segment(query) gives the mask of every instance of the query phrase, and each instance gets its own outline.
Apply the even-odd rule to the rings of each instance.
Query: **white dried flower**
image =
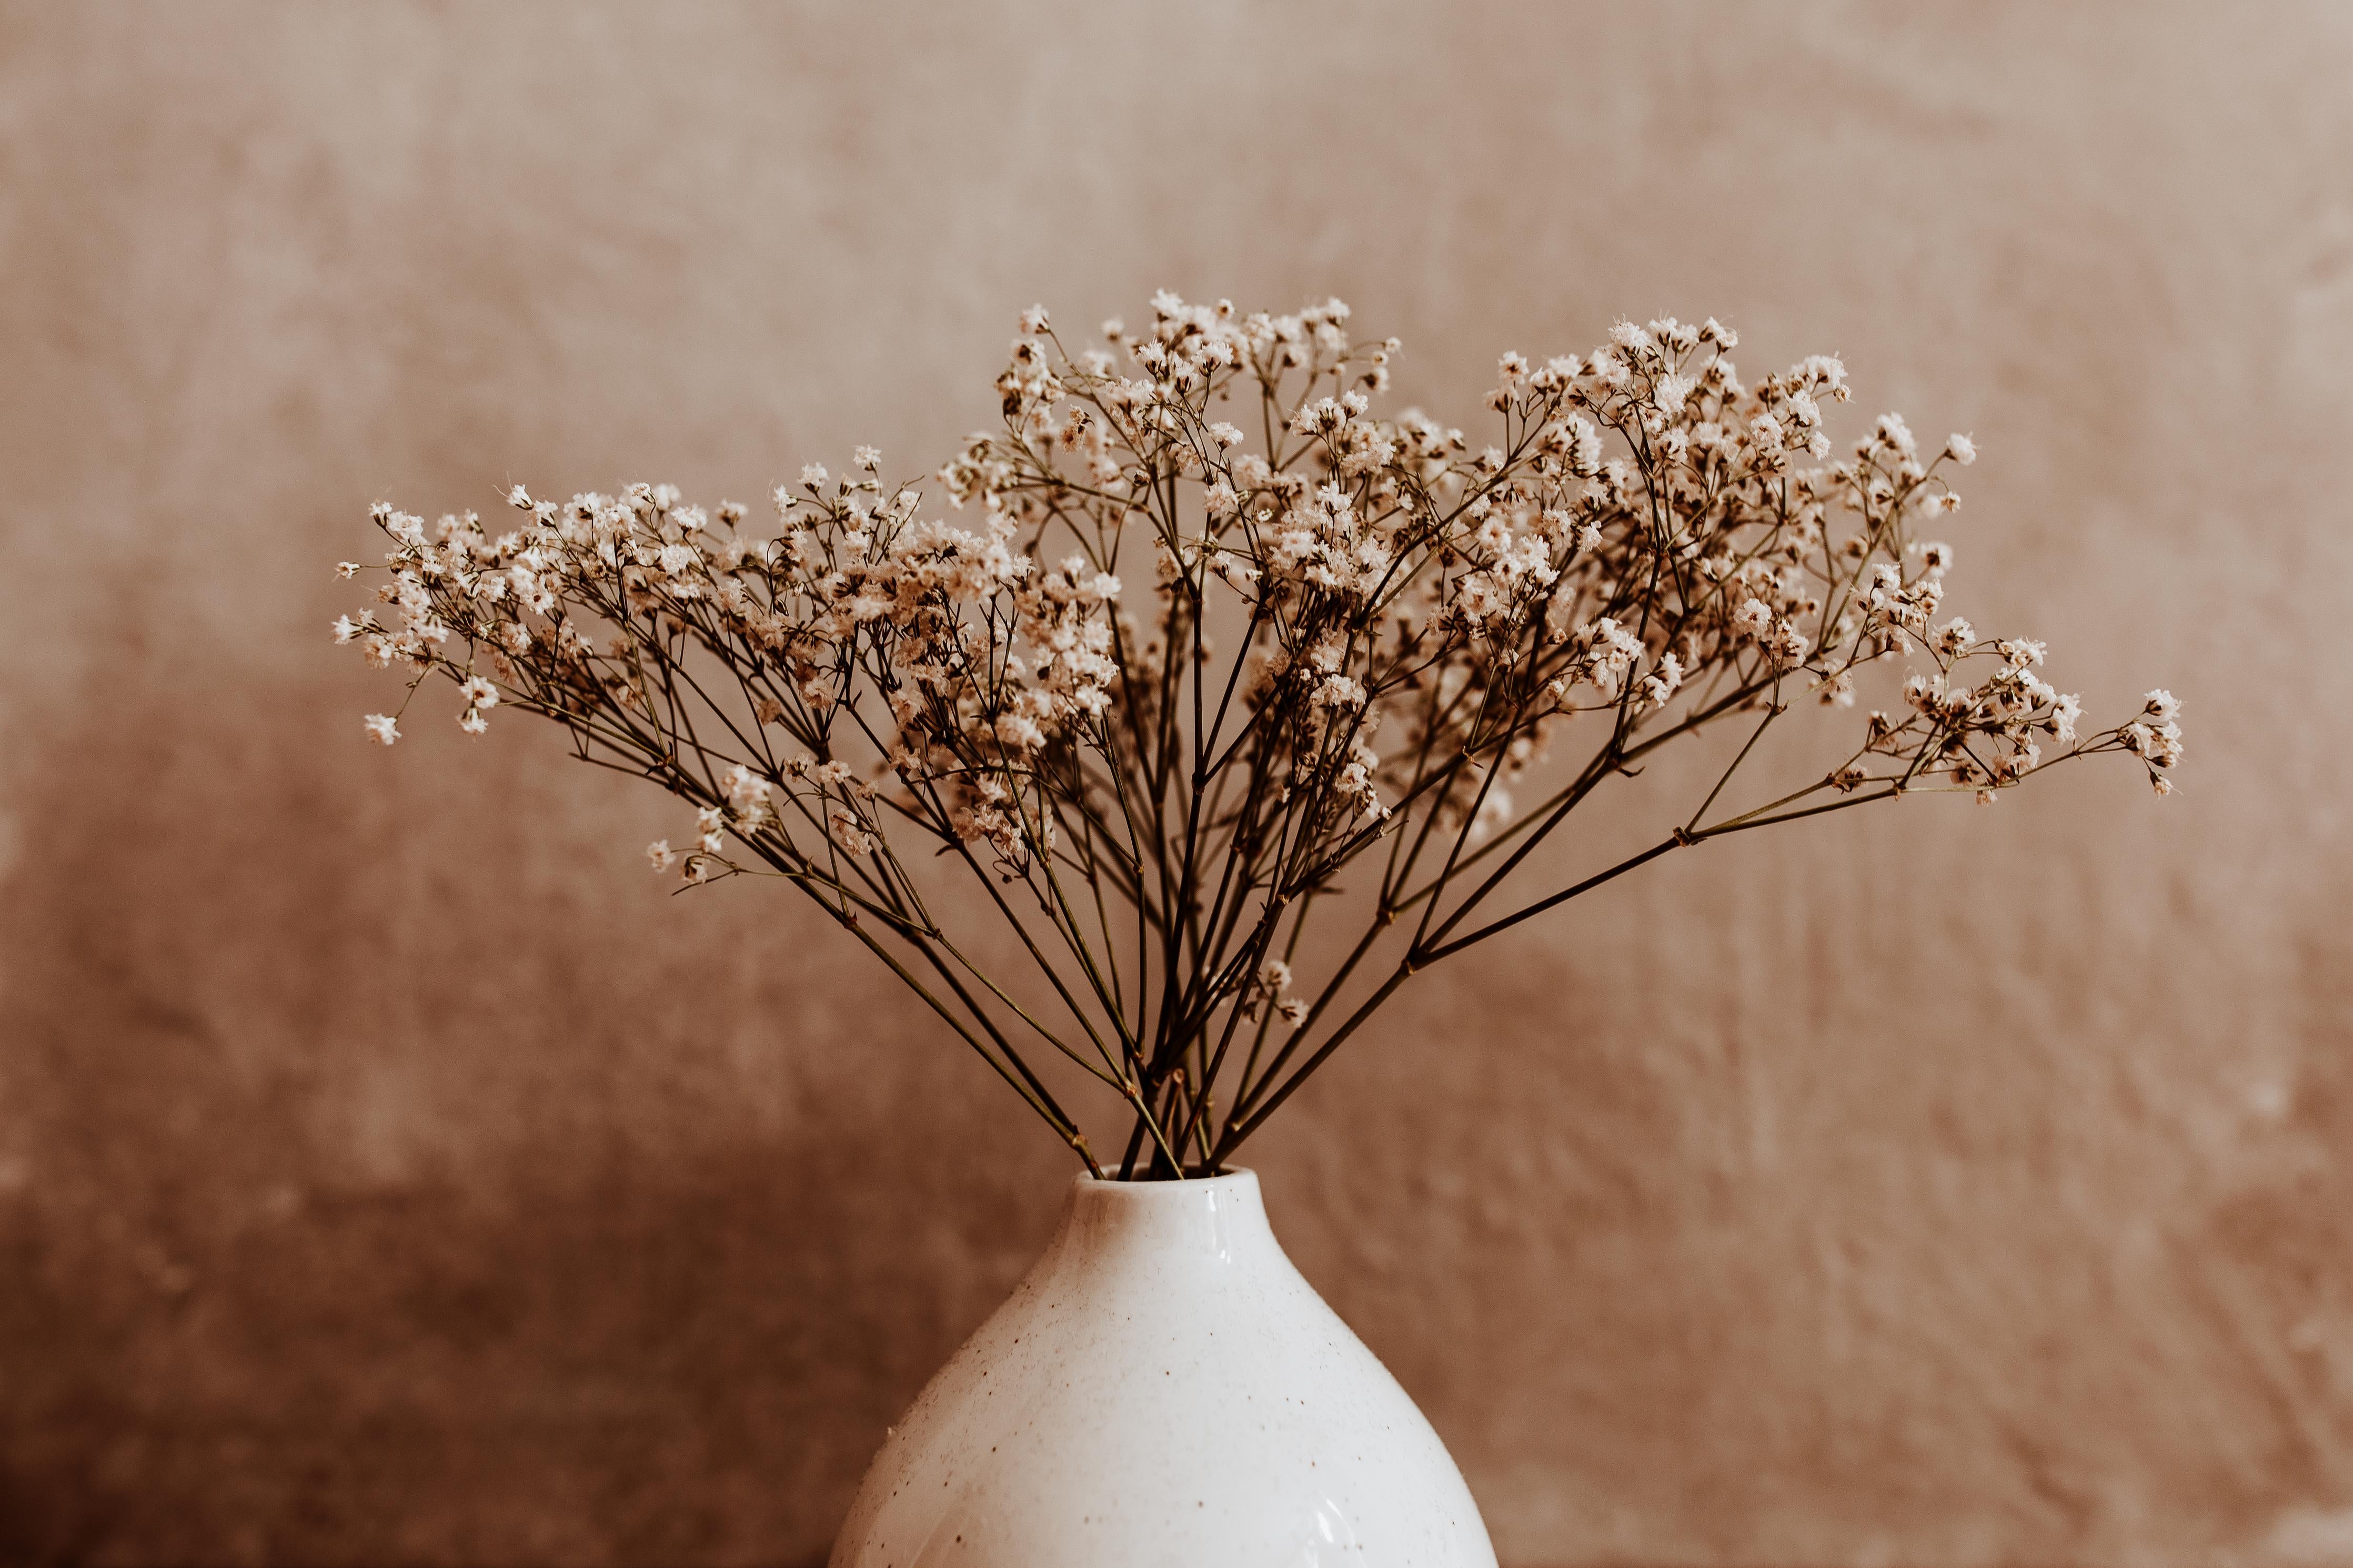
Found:
[[[649,863],[698,883],[730,874],[728,836],[915,974],[967,972],[989,948],[934,927],[914,865],[936,856],[987,879],[995,900],[1060,934],[1031,952],[1090,1026],[1038,1016],[1035,1029],[1092,1065],[1166,1144],[1199,1112],[1219,1162],[1298,1081],[1291,1047],[1199,1049],[1237,1018],[1305,1029],[1335,980],[1292,993],[1299,921],[1332,918],[1377,846],[1374,887],[1428,904],[1374,911],[1371,931],[1409,973],[1511,923],[1461,904],[1517,896],[1521,879],[1482,884],[1481,845],[1550,834],[1563,778],[1673,780],[1649,754],[1716,721],[1772,723],[1806,691],[1834,712],[1873,687],[1857,750],[1814,771],[1817,784],[1742,816],[1733,798],[1763,767],[1738,760],[1701,817],[1676,810],[1669,848],[1724,831],[1932,787],[1994,797],[2045,765],[2045,753],[2129,752],[2164,795],[2185,745],[2170,695],[2152,690],[2134,721],[2085,736],[2081,701],[2043,679],[2042,642],[1983,635],[1946,607],[1953,552],[1913,531],[1957,503],[1893,413],[1832,463],[1829,416],[1851,398],[1843,363],[1823,355],[1746,381],[1725,355],[1737,337],[1715,320],[1620,321],[1590,354],[1502,355],[1483,433],[1377,408],[1398,344],[1353,341],[1339,300],[1274,315],[1158,293],[1142,330],[1105,322],[1108,347],[1069,355],[1033,308],[983,408],[997,419],[935,470],[946,516],[916,487],[883,492],[877,448],[859,446],[841,481],[815,463],[775,492],[776,528],[762,537],[732,503],[708,512],[666,484],[543,501],[512,486],[516,527],[493,538],[472,512],[424,521],[379,502],[369,514],[388,544],[374,614],[339,617],[333,634],[376,667],[459,684],[469,733],[501,702],[558,721],[583,754],[662,783],[698,811],[691,847],[648,846]],[[1018,1060],[983,1000],[1018,994],[978,975],[971,1004],[929,990],[934,1005]],[[1226,409],[1272,409],[1293,437],[1254,454]],[[1040,1100],[1033,1107],[1078,1147],[1076,1121]],[[1955,435],[1940,455],[1966,466],[1975,447]],[[392,744],[394,718],[376,714],[367,732]]]
[[[874,846],[873,838],[864,831],[857,817],[844,806],[837,805],[829,809],[827,818],[829,835],[844,852],[853,857],[861,857],[872,852]]]

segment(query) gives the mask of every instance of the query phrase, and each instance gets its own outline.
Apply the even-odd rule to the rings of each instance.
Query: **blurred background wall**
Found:
[[[885,1425],[1017,1278],[1050,1227],[1067,1162],[1009,1095],[792,899],[757,883],[672,899],[638,850],[682,815],[514,721],[471,743],[427,700],[389,754],[360,730],[393,687],[326,638],[377,497],[425,513],[649,478],[741,499],[866,439],[913,471],[985,422],[1017,310],[1138,319],[1155,288],[1284,310],[1333,292],[1407,343],[1398,393],[1469,426],[1498,352],[1588,350],[1620,314],[1724,317],[1750,370],[1839,351],[1872,413],[1977,435],[1955,583],[1976,623],[2046,637],[2059,682],[2111,716],[2161,683],[2185,700],[2183,794],[2159,804],[2128,767],[2072,769],[1985,812],[1940,796],[1682,856],[1425,977],[1252,1147],[1297,1261],[1420,1401],[1461,1463],[1508,1564],[2155,1564],[2353,1563],[2353,997],[2348,367],[2353,364],[2353,9],[2282,5],[1045,6],[9,5],[0,9],[0,1558],[22,1563],[815,1563]]]

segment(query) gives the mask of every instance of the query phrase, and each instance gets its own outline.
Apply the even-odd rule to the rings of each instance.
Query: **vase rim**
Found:
[[[1085,1191],[1144,1192],[1164,1190],[1171,1193],[1198,1192],[1224,1184],[1256,1184],[1257,1173],[1252,1167],[1231,1165],[1213,1176],[1191,1176],[1170,1180],[1122,1180],[1111,1173],[1099,1177],[1082,1170],[1076,1174],[1072,1184]]]

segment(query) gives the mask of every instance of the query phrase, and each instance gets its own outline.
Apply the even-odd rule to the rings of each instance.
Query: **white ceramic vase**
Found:
[[[1370,1568],[1493,1568],[1495,1559],[1469,1489],[1434,1432],[1391,1375],[1305,1282],[1273,1237],[1253,1173],[1240,1169],[1215,1179],[1144,1184],[1077,1179],[1051,1243],[1015,1291],[932,1381],[873,1460],[829,1560],[834,1568],[1290,1568],[1346,1564]]]

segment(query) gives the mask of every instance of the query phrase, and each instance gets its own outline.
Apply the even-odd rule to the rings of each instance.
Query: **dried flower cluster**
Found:
[[[1377,416],[1398,344],[1353,342],[1338,300],[1278,317],[1162,297],[1145,331],[1105,322],[1103,346],[1071,354],[1041,309],[1027,312],[997,389],[1003,418],[937,472],[946,518],[862,447],[844,476],[812,464],[774,495],[776,526],[754,532],[734,504],[706,511],[665,485],[543,501],[515,486],[512,527],[375,509],[392,546],[381,603],[335,626],[376,665],[456,682],[470,733],[501,708],[556,720],[582,758],[653,779],[696,808],[690,834],[649,847],[652,866],[694,880],[756,871],[791,879],[919,993],[1089,1163],[1103,1163],[1023,1051],[1050,1045],[1125,1102],[1124,1175],[1215,1170],[1412,973],[1662,855],[1723,835],[1929,789],[1998,794],[2069,757],[2130,752],[2162,795],[2181,748],[2173,700],[2160,690],[2126,724],[2085,734],[2078,700],[2045,682],[2041,642],[1983,636],[1945,605],[1953,548],[1918,533],[1958,507],[1947,473],[1976,457],[1961,435],[1928,456],[1894,414],[1835,458],[1826,418],[1850,395],[1842,364],[1824,356],[1744,383],[1719,323],[1621,322],[1591,355],[1501,360],[1482,440],[1412,412]],[[1531,856],[1601,785],[1728,717],[1745,732],[1704,799],[1652,845],[1572,885],[1530,895]],[[1711,814],[1775,721],[1803,698],[1842,708],[1877,674],[1890,692],[1836,764],[1746,809]],[[1034,965],[1019,982],[986,973],[935,907],[938,858],[969,871]],[[1361,931],[1345,949],[1301,946],[1319,907]],[[397,719],[376,714],[367,731],[390,745]]]

